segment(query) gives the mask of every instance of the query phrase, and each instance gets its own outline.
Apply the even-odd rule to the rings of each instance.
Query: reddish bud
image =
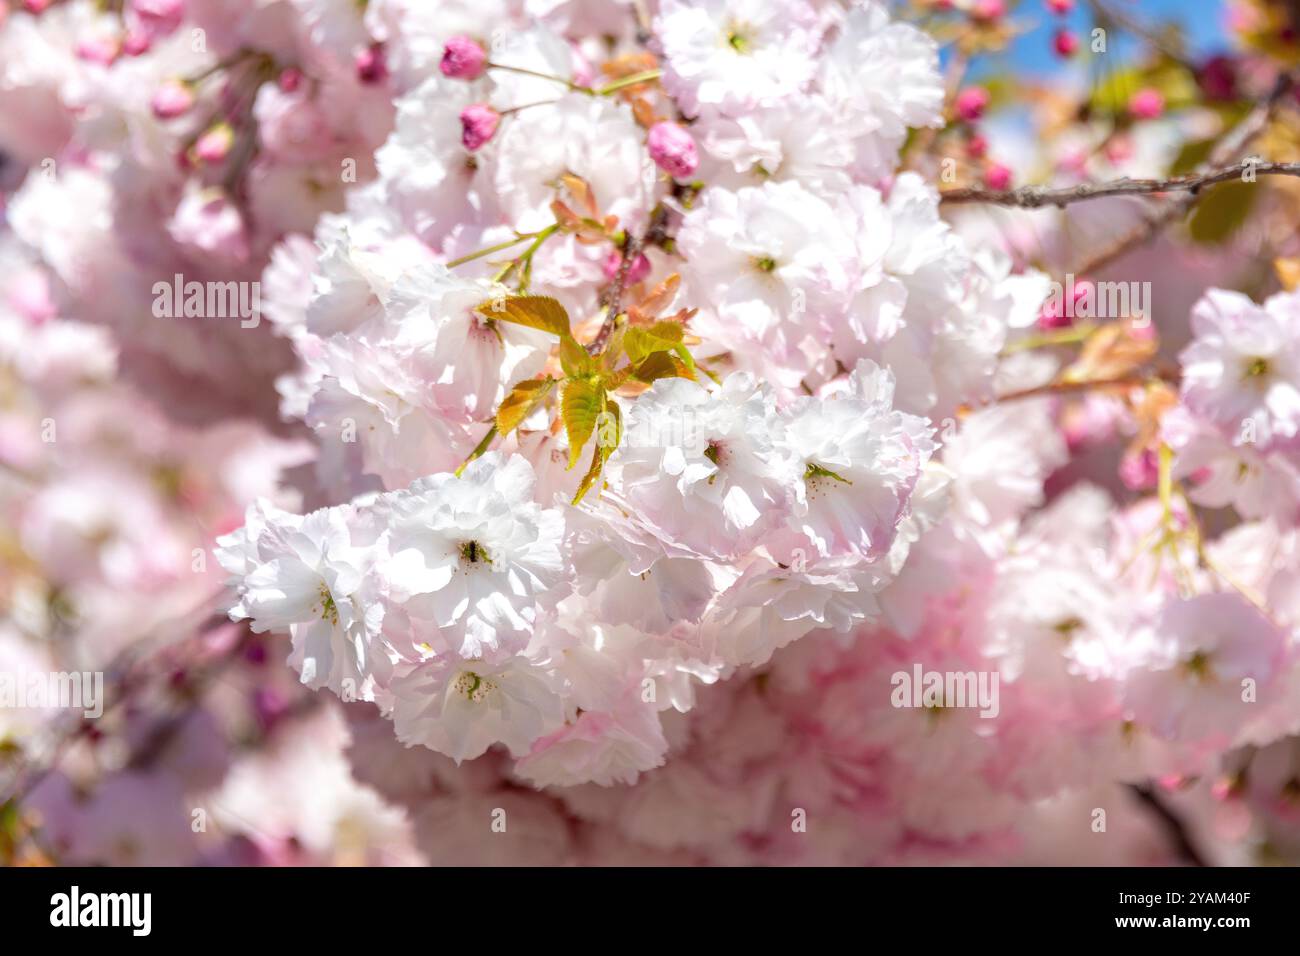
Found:
[[[638,253],[631,263],[626,278],[626,283],[631,286],[642,281],[650,274],[651,264],[649,260],[644,254]],[[607,278],[612,280],[617,276],[623,260],[621,250],[614,248],[606,258],[603,264],[603,271]]]
[[[984,87],[975,86],[962,89],[957,95],[954,101],[954,109],[959,118],[966,122],[974,122],[980,118],[989,104],[991,98],[989,93]]]
[[[1069,58],[1077,52],[1079,45],[1078,37],[1072,32],[1066,29],[1060,29],[1055,32],[1053,39],[1053,47],[1058,56],[1065,58]]]
[[[1165,101],[1160,92],[1152,88],[1145,88],[1136,92],[1129,101],[1128,110],[1135,118],[1147,120],[1157,118],[1164,113]]]
[[[1009,189],[1012,181],[1012,171],[1006,166],[996,162],[991,162],[985,170],[983,177],[985,184],[989,189],[1001,191]]]
[[[1237,69],[1235,61],[1229,56],[1220,55],[1212,58],[1203,65],[1197,76],[1198,85],[1208,100],[1219,102],[1233,100],[1237,95]]]
[[[657,166],[675,178],[681,179],[692,175],[698,166],[698,154],[695,142],[689,132],[679,125],[671,122],[657,122],[648,131],[647,143],[651,157]]]
[[[357,53],[355,60],[356,75],[361,82],[369,85],[381,83],[388,78],[388,72],[382,44],[377,43]]]
[[[467,151],[476,151],[491,140],[497,129],[501,118],[498,112],[486,104],[472,104],[460,112],[460,119],[462,126],[462,142]]]
[[[168,120],[181,116],[190,110],[194,103],[194,95],[187,85],[179,81],[169,81],[156,91],[151,101],[151,107],[154,114],[158,119]]]
[[[468,36],[460,35],[448,39],[439,68],[443,75],[453,79],[474,80],[483,74],[487,60],[487,55],[481,44]]]
[[[152,41],[146,33],[136,30],[129,30],[122,39],[121,49],[123,54],[133,57],[141,56],[151,49]]]
[[[281,91],[286,93],[291,94],[297,91],[301,85],[303,78],[302,71],[295,67],[289,67],[282,70],[278,78],[278,85]]]
[[[208,164],[214,164],[222,162],[229,154],[234,142],[234,131],[227,123],[218,123],[199,137],[194,148],[194,154],[201,161]]]
[[[1005,0],[976,0],[971,9],[972,17],[982,21],[995,21],[1002,18],[1006,12]]]

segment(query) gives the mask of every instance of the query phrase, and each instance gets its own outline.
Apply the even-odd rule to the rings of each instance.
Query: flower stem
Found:
[[[662,76],[662,69],[655,69],[644,71],[618,79],[595,91],[596,95],[605,96],[628,87],[655,80]]]

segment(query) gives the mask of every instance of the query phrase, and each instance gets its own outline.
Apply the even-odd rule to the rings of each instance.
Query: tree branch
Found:
[[[1170,840],[1181,857],[1190,865],[1203,867],[1209,865],[1192,840],[1187,828],[1181,818],[1172,811],[1158,796],[1150,785],[1129,784],[1129,790],[1156,815]]]
[[[1125,11],[1111,6],[1101,0],[1087,0],[1098,25],[1103,27],[1112,24],[1142,40],[1170,59],[1189,69],[1193,68],[1181,45],[1162,35],[1153,27]]]
[[[1150,379],[1139,376],[1128,375],[1114,378],[1071,381],[1055,381],[1039,386],[1002,394],[993,398],[993,404],[1054,395],[1070,394],[1103,388],[1134,388],[1144,386]]]
[[[1209,157],[1196,171],[1201,173],[1231,162],[1267,129],[1279,107],[1293,88],[1295,80],[1291,74],[1285,73],[1279,76],[1271,94],[1262,101],[1212,149]],[[1168,225],[1186,215],[1198,200],[1200,192],[1189,192],[1184,195],[1167,202],[1154,214],[1073,268],[1074,274],[1089,274],[1110,264],[1138,246],[1150,240]]]
[[[1012,190],[998,191],[976,187],[955,189],[940,193],[941,201],[954,204],[973,203],[987,203],[1029,209],[1053,206],[1060,208],[1078,201],[1124,195],[1145,195],[1173,192],[1196,192],[1204,187],[1244,177],[1252,168],[1255,175],[1283,175],[1300,177],[1300,163],[1254,162],[1244,160],[1232,165],[1207,172],[1160,180],[1123,178],[1102,183],[1084,183],[1073,187],[1047,188],[1040,186],[1027,186]]]

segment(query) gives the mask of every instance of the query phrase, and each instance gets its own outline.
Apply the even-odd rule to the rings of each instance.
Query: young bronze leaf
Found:
[[[570,334],[561,337],[559,354],[562,368],[568,378],[581,378],[591,376],[595,370],[595,361],[587,351]]]
[[[525,295],[486,300],[475,307],[477,311],[488,317],[521,325],[564,337],[570,334],[569,318],[565,309],[558,301],[551,297]]]
[[[572,468],[579,460],[582,450],[594,431],[599,414],[604,406],[605,396],[603,387],[589,379],[571,379],[563,383],[561,395],[561,410],[570,448],[568,468]]]
[[[648,329],[639,327],[629,327],[624,338],[624,348],[631,362],[636,366],[653,354],[668,352],[674,353],[690,373],[684,376],[693,378],[694,361],[689,351],[681,342],[683,330],[680,325],[665,321]]]
[[[601,422],[589,469],[579,485],[572,503],[578,504],[602,473],[604,465],[622,440],[622,425],[620,408],[616,401],[607,398],[605,405],[605,419]],[[605,432],[612,425],[613,434],[609,435]]]
[[[634,367],[632,374],[635,379],[642,382],[651,383],[661,378],[673,377],[694,378],[692,371],[688,368],[675,356],[667,352],[660,351],[652,353]]]
[[[522,423],[555,384],[555,379],[531,379],[518,383],[503,400],[496,414],[496,422],[498,433],[504,438]]]

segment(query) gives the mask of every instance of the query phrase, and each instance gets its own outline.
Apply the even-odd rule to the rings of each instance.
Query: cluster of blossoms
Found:
[[[4,494],[23,560],[6,603],[59,610],[54,626],[0,634],[0,655],[45,655],[76,609],[76,645],[100,665],[219,592],[223,621],[163,694],[126,708],[118,749],[96,742],[31,794],[56,857],[86,862],[791,863],[1177,862],[1162,828],[1171,806],[1217,863],[1300,851],[1284,828],[1300,809],[1300,290],[1264,300],[1211,288],[1195,306],[1176,370],[1151,370],[1161,344],[1147,310],[1077,325],[1024,245],[1025,220],[941,214],[942,151],[958,144],[991,188],[1010,185],[1011,170],[987,159],[985,89],[946,90],[935,40],[876,2],[825,0],[131,0],[107,13],[91,1],[0,3],[0,195],[13,242],[0,246],[0,358],[35,398],[0,417],[0,454],[18,483]],[[159,315],[158,282],[255,285],[260,305],[249,315]],[[1144,175],[1168,142],[1137,155],[1090,142],[1058,170],[1070,182],[1110,169]],[[1163,97],[1144,88],[1124,106],[1135,136],[1169,137]],[[201,702],[160,744],[138,727],[179,695]],[[955,4],[989,35],[1006,29],[1002,3]],[[232,842],[195,839],[187,808],[206,807]],[[200,694],[193,673],[234,656],[226,685]],[[1138,219],[1123,199],[1097,203],[1091,223]],[[46,417],[61,430],[48,448],[33,438]],[[0,745],[31,730],[0,721]]]
[[[1142,818],[1119,785],[1157,779],[1207,817],[1221,805],[1206,795],[1233,747],[1276,740],[1300,727],[1287,693],[1297,679],[1289,620],[1260,596],[1291,585],[1299,567],[1275,557],[1276,586],[1224,577],[1248,531],[1202,542],[1189,503],[1222,505],[1176,409],[1134,440],[1129,457],[1155,474],[1161,437],[1172,456],[1167,479],[1197,478],[1190,490],[1123,504],[1100,486],[1050,484],[1090,432],[1051,393],[995,402],[1054,380],[1061,356],[1020,348],[1042,327],[1048,279],[950,228],[925,177],[897,169],[907,130],[944,123],[935,44],[874,5],[663,2],[638,38],[630,13],[611,3],[612,27],[553,15],[513,21],[492,10],[442,29],[440,59],[408,33],[386,47],[402,69],[394,132],[376,153],[377,179],[350,192],[347,211],[281,246],[268,273],[277,328],[294,343],[302,370],[281,380],[282,411],[307,422],[321,442],[317,476],[336,504],[302,517],[260,506],[218,552],[232,579],[235,617],[292,636],[292,663],[306,683],[373,706],[400,743],[487,765],[471,785],[440,764],[378,745],[384,726],[355,715],[368,740],[359,772],[409,808],[434,859],[470,859],[489,843],[441,831],[449,817],[519,803],[515,781],[544,791],[510,812],[530,820],[520,859],[602,859],[587,843],[610,839],[633,858],[677,851],[711,861],[1032,859],[1027,833],[1076,800]],[[994,720],[944,701],[914,710],[895,706],[890,678],[913,667],[997,675],[1002,695]],[[1246,417],[1267,404],[1260,442],[1288,433],[1286,333],[1246,351],[1269,360],[1241,391],[1236,365],[1211,406]],[[1203,375],[1189,352],[1185,387],[1188,421],[1209,423]],[[1108,394],[1107,429],[1141,425],[1138,397]],[[1276,517],[1274,554],[1294,554],[1285,500],[1264,494]],[[1216,433],[1237,456],[1271,451],[1233,441],[1222,415]],[[789,826],[794,808],[818,820],[815,841]],[[1121,339],[1145,356],[1151,335],[1126,326]],[[1162,858],[1152,833],[1125,852]]]

